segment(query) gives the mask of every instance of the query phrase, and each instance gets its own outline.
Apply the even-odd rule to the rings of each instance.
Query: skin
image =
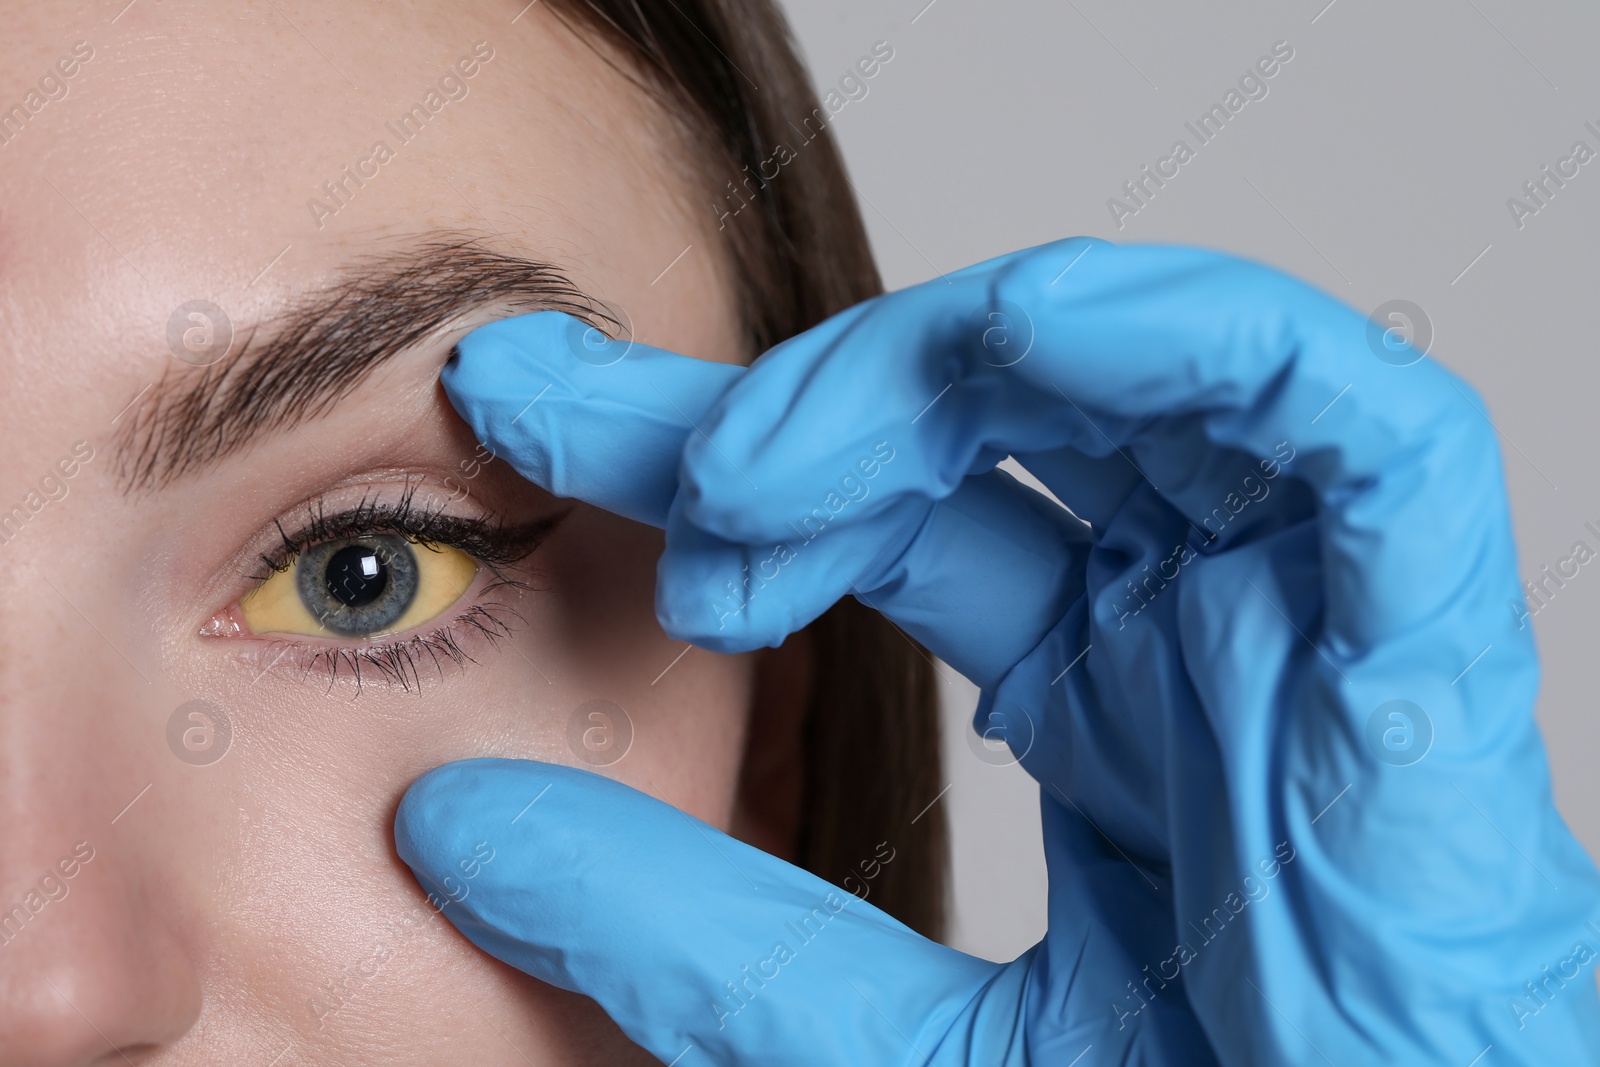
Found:
[[[489,2],[424,9],[376,3],[232,5],[143,0],[110,21],[117,5],[7,4],[0,44],[6,106],[82,39],[95,56],[0,154],[0,509],[20,501],[81,440],[95,455],[0,553],[0,908],[10,908],[83,841],[94,855],[0,952],[0,1046],[7,1064],[649,1063],[588,1000],[535,982],[480,954],[436,914],[392,848],[393,809],[407,784],[432,765],[472,756],[514,756],[583,765],[567,737],[574,708],[598,698],[626,708],[635,736],[626,757],[601,770],[777,850],[790,830],[770,792],[754,807],[739,791],[747,717],[765,669],[758,660],[685,649],[659,631],[652,608],[657,532],[581,506],[512,575],[538,588],[498,597],[522,617],[508,640],[460,639],[477,664],[421,667],[421,692],[304,669],[261,637],[204,637],[199,630],[254,585],[255,557],[313,500],[337,504],[419,481],[433,494],[475,449],[436,381],[452,342],[496,312],[483,309],[387,364],[326,415],[157,491],[127,493],[115,475],[116,419],[143,388],[177,365],[164,339],[171,310],[197,296],[222,305],[240,330],[337,278],[359,254],[433,229],[483,233],[495,249],[549,260],[629,317],[641,341],[706,358],[745,361],[711,211],[667,118],[541,6]],[[320,229],[305,203],[478,40],[496,50],[469,87]],[[525,520],[566,508],[491,461],[450,510]],[[173,709],[199,698],[223,710],[234,729],[231,749],[209,767],[186,764],[167,745]],[[759,752],[766,782],[792,777],[793,748]]]

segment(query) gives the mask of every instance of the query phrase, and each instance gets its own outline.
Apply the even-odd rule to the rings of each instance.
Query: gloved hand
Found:
[[[1538,677],[1532,639],[1513,608],[1521,599],[1494,434],[1471,391],[1434,362],[1378,359],[1372,344],[1399,344],[1352,310],[1275,270],[1210,252],[1073,239],[1014,254],[852,308],[767,353],[747,372],[595,336],[553,312],[498,322],[467,336],[443,378],[448,395],[484,443],[545,488],[667,527],[656,608],[670,634],[725,651],[775,644],[848,592],[882,611],[983,687],[976,727],[1006,740],[1040,785],[1050,895],[1048,936],[1012,964],[992,965],[923,940],[873,907],[627,787],[583,771],[522,761],[472,760],[431,771],[408,791],[396,823],[398,851],[429,888],[444,886],[479,840],[495,843],[498,857],[445,912],[475,944],[539,979],[593,996],[632,1038],[666,1062],[740,1064],[1600,1064],[1600,1009],[1590,965],[1600,950],[1600,876],[1557,815],[1532,708]],[[1011,454],[1088,526],[992,467]]]

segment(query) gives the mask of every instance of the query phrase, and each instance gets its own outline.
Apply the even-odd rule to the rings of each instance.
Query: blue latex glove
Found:
[[[1532,638],[1510,606],[1521,601],[1495,436],[1471,391],[1433,361],[1379,360],[1366,318],[1282,273],[1212,252],[1073,239],[1015,254],[850,309],[764,355],[748,372],[619,342],[584,343],[582,326],[552,312],[491,324],[466,338],[443,383],[482,441],[540,485],[667,528],[656,606],[669,633],[721,650],[774,644],[848,593],[884,612],[984,688],[977,728],[1006,739],[1040,785],[1050,895],[1048,936],[1012,964],[994,965],[923,940],[872,906],[625,786],[583,771],[522,761],[471,760],[430,771],[407,794],[397,819],[397,847],[425,885],[465,891],[445,912],[482,949],[542,980],[593,996],[638,1044],[676,1064],[1600,1064],[1600,1012],[1591,965],[1600,949],[1600,876],[1557,815],[1532,708],[1538,677]],[[1088,525],[991,467],[1009,453]],[[483,840],[499,857],[465,884],[457,867]]]

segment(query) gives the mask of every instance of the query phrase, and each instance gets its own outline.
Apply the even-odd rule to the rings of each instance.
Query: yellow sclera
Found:
[[[418,589],[401,617],[385,629],[359,635],[341,634],[324,627],[300,597],[298,571],[304,557],[297,557],[289,567],[267,578],[239,600],[239,612],[252,634],[288,634],[358,641],[405,632],[423,625],[449,610],[465,593],[475,579],[479,563],[468,554],[448,545],[407,541],[415,555]]]

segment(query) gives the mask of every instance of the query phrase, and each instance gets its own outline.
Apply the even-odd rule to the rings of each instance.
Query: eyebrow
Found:
[[[617,318],[552,264],[493,251],[478,236],[439,234],[408,241],[404,249],[360,257],[329,287],[300,296],[285,310],[248,330],[238,352],[209,367],[169,366],[118,434],[118,470],[127,490],[160,488],[229,457],[265,435],[284,432],[331,409],[387,360],[430,338],[468,312],[493,304],[518,314],[541,310],[562,310],[603,328],[617,327]]]

